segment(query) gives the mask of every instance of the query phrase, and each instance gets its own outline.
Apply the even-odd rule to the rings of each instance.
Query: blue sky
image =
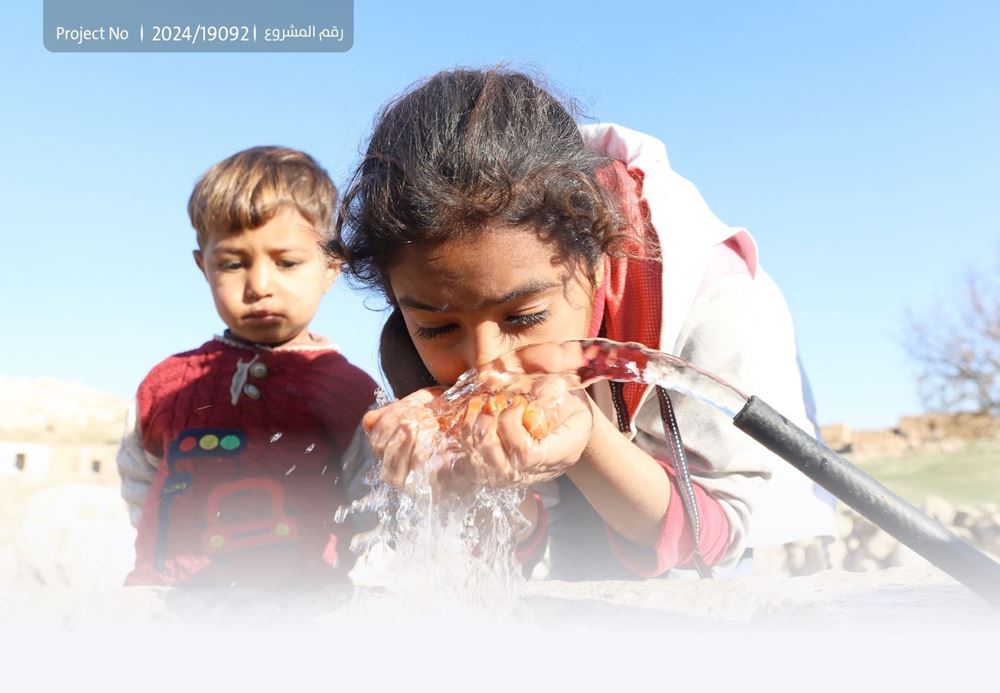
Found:
[[[509,0],[480,8],[470,2],[356,2],[354,48],[345,54],[51,54],[42,45],[41,2],[4,3],[0,13],[0,113],[3,270],[0,277],[4,322],[0,374],[68,379],[128,397],[149,368],[170,353],[196,346],[221,329],[206,286],[190,257],[195,240],[184,210],[192,184],[206,167],[241,148],[280,143],[310,151],[343,185],[382,104],[415,81],[445,67],[504,63],[545,73],[557,91],[577,98],[587,115],[649,132],[665,140],[674,168],[694,182],[723,221],[749,228],[759,242],[762,263],[783,288],[797,324],[800,347],[824,422],[844,421],[858,427],[890,426],[901,415],[919,412],[913,369],[898,341],[907,307],[922,310],[955,291],[966,268],[989,269],[1000,242],[1000,4],[993,2],[670,2],[594,3]],[[382,316],[341,283],[327,298],[313,327],[338,342],[351,360],[375,374],[375,339]]]

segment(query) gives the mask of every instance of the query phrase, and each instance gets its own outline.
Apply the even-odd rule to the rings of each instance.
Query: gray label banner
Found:
[[[344,52],[352,48],[354,37],[354,0],[43,0],[43,43],[50,52]]]

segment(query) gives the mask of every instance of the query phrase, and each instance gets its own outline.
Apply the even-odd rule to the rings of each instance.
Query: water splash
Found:
[[[381,387],[377,387],[374,394],[375,396],[375,405],[380,408],[385,406],[391,402],[393,398]]]
[[[411,470],[402,489],[383,483],[379,462],[364,479],[371,493],[336,511],[335,522],[344,523],[352,514],[373,513],[378,521],[375,529],[358,536],[352,548],[363,555],[389,555],[379,580],[410,606],[420,608],[461,605],[485,608],[494,613],[512,608],[523,586],[522,570],[514,556],[517,535],[531,526],[519,510],[527,489],[516,486],[498,488],[474,482],[461,493],[441,493],[434,482],[441,470],[450,470],[478,453],[462,433],[460,423],[471,408],[525,406],[525,427],[532,432],[527,413],[534,406],[543,422],[548,412],[559,407],[562,400],[538,398],[538,383],[557,377],[565,383],[564,392],[589,386],[602,379],[659,386],[694,397],[734,417],[748,397],[725,381],[677,357],[648,349],[640,344],[597,339],[533,345],[509,353],[486,368],[466,372],[429,406],[440,424],[437,430],[421,429],[415,447],[421,459],[430,460],[426,467]],[[389,402],[381,389],[375,395],[380,407]]]
[[[375,574],[361,581],[387,588],[397,597],[408,612],[468,609],[500,615],[508,613],[514,606],[523,586],[521,567],[514,557],[515,538],[530,525],[518,509],[526,494],[524,489],[478,487],[462,494],[447,495],[436,493],[429,468],[415,469],[410,472],[402,490],[381,481],[381,464],[377,464],[366,476],[365,483],[372,489],[368,495],[338,509],[334,520],[341,524],[354,514],[374,513],[378,520],[375,528],[356,537],[350,548],[364,557],[375,556],[382,561]]]

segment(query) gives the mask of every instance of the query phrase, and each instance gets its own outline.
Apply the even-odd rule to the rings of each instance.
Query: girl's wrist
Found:
[[[567,469],[567,475],[572,479],[575,472],[585,472],[586,468],[592,464],[596,455],[600,455],[598,451],[607,449],[609,444],[620,442],[617,438],[625,438],[618,429],[617,425],[611,422],[597,404],[588,394],[588,401],[592,414],[592,426],[589,438],[582,454],[578,462]]]

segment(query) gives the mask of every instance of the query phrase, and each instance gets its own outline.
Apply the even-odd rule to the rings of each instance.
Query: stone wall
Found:
[[[981,414],[960,413],[956,414],[929,414],[902,417],[896,427],[876,430],[854,430],[846,424],[838,423],[821,427],[821,434],[828,447],[839,453],[848,454],[854,459],[868,459],[886,457],[899,457],[913,453],[952,452],[957,451],[971,441],[978,440],[1000,439],[1000,418]]]

